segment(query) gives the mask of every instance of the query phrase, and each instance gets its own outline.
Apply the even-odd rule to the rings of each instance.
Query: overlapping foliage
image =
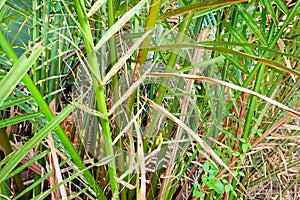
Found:
[[[300,1],[262,0],[164,1],[160,0],[122,1],[103,0],[93,1],[76,0],[72,1],[47,1],[43,0],[23,1],[2,1],[0,3],[0,92],[0,198],[7,199],[122,199],[238,199],[299,198],[299,100],[299,85]]]

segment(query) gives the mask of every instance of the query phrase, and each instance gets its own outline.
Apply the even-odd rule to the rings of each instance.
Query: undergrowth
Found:
[[[300,149],[299,145],[300,91],[299,55],[300,29],[299,17],[300,1],[268,0],[259,1],[253,0],[171,1],[153,0],[129,1],[111,0],[85,1],[5,0],[0,2],[0,171],[0,199],[218,199],[299,199]]]

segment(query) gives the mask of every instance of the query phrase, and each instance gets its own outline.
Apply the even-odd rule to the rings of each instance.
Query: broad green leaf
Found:
[[[209,169],[209,176],[213,177],[217,175],[219,171],[215,169],[211,169],[210,171]],[[213,166],[212,164],[211,166]]]
[[[1,120],[0,121],[0,128],[6,127],[9,126],[20,123],[21,122],[23,122],[27,120],[31,120],[36,118],[42,115],[40,114],[42,113],[37,112],[37,113],[26,114],[17,116],[16,117],[8,118]]]
[[[205,174],[203,174],[201,178],[202,181],[205,185],[210,186],[209,180],[207,175]]]
[[[29,53],[28,51],[23,54],[13,66],[11,69],[0,82],[1,93],[0,94],[0,107],[4,102],[4,101],[10,94],[21,80],[30,68],[36,61],[42,52],[43,51],[43,47],[42,46],[38,46],[34,49],[33,49],[31,54],[29,58],[25,56]]]
[[[243,152],[247,152],[248,148],[248,144],[247,143],[243,143],[245,144],[242,144],[242,148]]]
[[[209,162],[205,162],[203,166],[203,170],[206,172],[210,171],[209,170],[210,164]]]
[[[240,154],[240,160],[243,162],[245,158],[245,155],[244,154]]]
[[[239,171],[239,175],[243,177],[245,177],[245,173],[243,171]]]
[[[44,127],[41,131],[36,134],[26,143],[18,150],[14,151],[11,156],[6,157],[1,163],[3,164],[3,163],[7,162],[0,172],[0,183],[8,179],[10,175],[9,174],[27,154],[31,149],[32,149],[48,135],[54,129],[73,111],[74,107],[73,105],[69,105]]]
[[[233,186],[230,184],[226,184],[225,186],[225,190],[227,193],[232,190],[233,190]]]
[[[204,197],[205,195],[206,194],[200,191],[201,190],[194,189],[193,192],[193,196],[196,197]]]
[[[223,194],[225,190],[224,186],[219,180],[214,186],[215,191],[219,194]]]
[[[200,184],[196,182],[194,182],[193,185],[194,185],[194,189],[198,189],[196,188],[200,187]]]

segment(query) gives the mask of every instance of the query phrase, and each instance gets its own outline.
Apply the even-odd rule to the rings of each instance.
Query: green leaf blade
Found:
[[[9,72],[4,77],[0,82],[1,91],[0,96],[0,106],[2,105],[7,98],[17,85],[22,79],[30,68],[36,61],[41,54],[43,50],[43,46],[39,46],[33,50],[32,53],[28,59],[26,56],[27,52],[24,53],[17,61],[13,66]]]

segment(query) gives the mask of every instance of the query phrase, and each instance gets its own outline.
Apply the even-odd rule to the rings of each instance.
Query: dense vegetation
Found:
[[[146,1],[98,0],[50,1],[42,0],[10,1],[0,0],[0,199],[235,199],[300,199],[300,193],[300,140],[299,136],[300,124],[299,66],[300,44],[300,1],[286,0],[216,0],[204,1],[184,0],[172,1],[158,0]]]

